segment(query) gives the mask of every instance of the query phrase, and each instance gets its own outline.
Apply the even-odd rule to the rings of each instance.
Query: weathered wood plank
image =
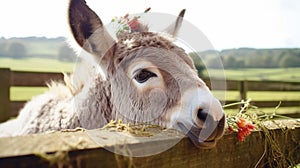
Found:
[[[10,112],[12,118],[13,117],[14,117],[18,115],[20,110],[23,108],[26,102],[27,101],[12,101],[10,102],[11,106],[11,114]]]
[[[242,81],[240,82],[239,83],[239,90],[238,88],[240,95],[240,100],[247,100],[247,96],[248,86],[248,82],[246,81]]]
[[[50,80],[58,81],[56,80],[61,80],[63,79],[63,75],[62,73],[58,73],[40,72],[31,72],[15,71],[11,71],[11,86],[46,86],[46,83],[52,81]]]
[[[247,87],[248,91],[300,91],[300,86],[299,82],[293,82],[275,81],[247,81]],[[226,89],[229,90],[239,90],[240,86],[240,85],[242,81],[234,80],[226,80]],[[210,88],[210,79],[203,79]],[[225,83],[217,79],[211,79],[215,82],[219,82]],[[214,88],[215,90],[219,90],[218,88]],[[224,89],[222,88],[221,88],[222,90]]]
[[[160,136],[144,137],[138,137],[125,133],[120,134],[107,130],[92,130],[102,136],[103,140],[101,145],[93,142],[86,132],[61,132],[10,138],[0,138],[0,167],[45,167],[50,165],[50,162],[40,158],[41,156],[48,157],[52,156],[52,166],[57,167],[61,166],[86,167],[127,167],[131,165],[138,167],[239,167],[254,167],[257,163],[259,167],[267,166],[264,164],[269,164],[267,158],[278,159],[271,155],[270,146],[266,145],[266,139],[263,133],[258,131],[253,133],[247,138],[245,142],[238,142],[235,134],[227,134],[219,142],[215,148],[208,150],[197,149],[185,136],[181,141],[171,148],[161,153],[144,157],[127,157],[115,154],[105,149],[105,147],[118,150],[126,148],[125,152],[142,151],[146,152],[154,148],[165,147],[169,144],[182,138],[182,134],[169,130],[158,130]],[[271,133],[275,140],[279,145],[283,152],[284,156],[289,157],[300,163],[300,141],[300,126],[295,120],[293,124],[289,121],[280,121],[280,124],[291,129],[283,131],[270,122],[272,128]],[[262,162],[258,163],[261,158]]]
[[[282,82],[276,81],[248,81],[248,90],[251,91],[300,91],[300,87],[299,83],[295,82],[286,82],[280,81]]]
[[[11,75],[10,73],[10,69],[0,69],[0,122],[6,121],[10,116],[10,110],[11,112],[10,105],[10,98],[9,100],[10,94],[10,79]]]
[[[269,107],[274,108],[280,104],[280,107],[299,107],[300,109],[300,99],[299,101],[295,100],[287,100],[289,101],[284,100],[282,101],[251,101],[251,104],[256,106],[260,108],[265,108]],[[230,109],[236,109],[239,107],[237,106],[231,106],[226,108]],[[235,103],[238,101],[226,101],[226,104],[230,104]]]
[[[300,109],[300,100],[297,101],[297,100],[293,101],[280,101],[282,102],[278,101],[277,102],[275,101],[253,101],[252,104],[258,107],[274,107],[274,108],[280,104],[280,107],[299,107]]]

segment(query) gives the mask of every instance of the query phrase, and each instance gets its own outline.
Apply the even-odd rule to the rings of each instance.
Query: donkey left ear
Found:
[[[85,50],[93,55],[98,60],[103,63],[103,58],[106,53],[110,51],[115,42],[109,34],[105,28],[101,20],[94,11],[89,8],[84,0],[70,0],[68,15],[69,13],[69,23],[73,36],[78,44]]]
[[[169,34],[173,37],[176,37],[180,28],[182,24],[184,15],[186,10],[184,9],[182,10],[181,11],[178,16],[175,23],[172,24],[163,31],[164,32],[168,33]]]

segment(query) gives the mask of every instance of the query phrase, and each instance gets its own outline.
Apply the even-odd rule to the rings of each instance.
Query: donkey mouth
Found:
[[[198,127],[194,124],[190,127],[192,128],[188,128],[182,123],[178,123],[179,130],[186,134],[196,147],[203,149],[210,149],[216,146],[217,141],[223,136],[224,129],[222,127],[222,123],[219,123],[213,131],[204,130],[207,128],[203,128],[203,129]],[[203,134],[201,138],[201,133],[202,131],[207,132],[207,131],[210,132],[206,137],[204,132],[204,137],[203,138]]]
[[[187,135],[194,144],[197,147],[203,149],[210,149],[216,146],[216,144],[217,140],[215,139],[207,140],[203,140],[199,137],[197,135],[196,136],[194,132],[190,131],[188,131]]]

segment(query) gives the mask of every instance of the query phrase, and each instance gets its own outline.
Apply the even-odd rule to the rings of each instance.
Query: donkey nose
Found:
[[[204,111],[202,108],[199,108],[197,112],[197,117],[201,122],[205,122],[206,119],[208,114],[205,112]]]
[[[220,104],[217,100],[212,100],[214,101],[211,101],[209,106],[203,106],[199,107],[194,111],[193,118],[194,123],[198,128],[202,128],[215,127],[217,123],[221,122],[223,117],[224,117],[224,114]]]

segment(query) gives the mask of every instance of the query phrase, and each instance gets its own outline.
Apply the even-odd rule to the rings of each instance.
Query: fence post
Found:
[[[240,96],[240,100],[246,100],[247,98],[247,89],[248,91],[247,86],[247,81],[240,81],[239,90],[240,94],[239,92]]]
[[[6,68],[0,68],[0,122],[7,121],[5,120],[9,119],[11,110],[10,97],[10,79],[11,75],[10,73],[10,69]]]

